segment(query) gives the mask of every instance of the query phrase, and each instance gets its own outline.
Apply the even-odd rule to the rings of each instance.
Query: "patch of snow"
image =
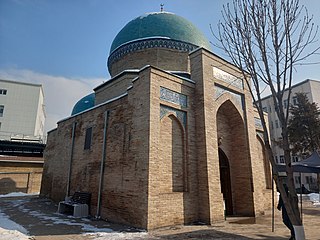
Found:
[[[97,228],[89,224],[76,222],[76,220],[74,219],[63,219],[59,217],[64,215],[56,213],[57,217],[53,216],[48,216],[38,211],[30,211],[29,213],[31,216],[39,218],[41,222],[48,226],[48,224],[53,225],[61,224],[73,226],[80,226],[83,231],[96,232],[94,231],[105,232],[113,232],[113,230],[109,228]],[[46,221],[50,221],[50,223],[46,223]],[[87,222],[87,219],[81,219],[84,220]],[[69,216],[68,216],[69,218],[71,217]],[[71,218],[73,218],[72,215]]]
[[[28,236],[28,232],[25,228],[9,219],[9,218],[7,215],[0,211],[0,240],[25,240],[30,239],[30,236]]]
[[[17,207],[20,209],[18,210],[23,209],[24,209],[23,203],[24,205],[25,203],[31,201],[28,199],[11,199],[9,200],[3,200],[6,201],[10,201],[10,205],[12,205],[13,207]]]
[[[134,240],[143,239],[147,239],[148,235],[148,233],[144,232],[138,232],[133,233],[123,232],[117,232],[107,233],[99,232],[95,232],[93,233],[85,233],[81,235],[85,236],[89,236],[94,239],[97,240],[105,240],[109,239],[116,240],[133,239]]]
[[[0,227],[0,240],[30,240],[31,238],[29,236],[22,233],[16,230],[6,230]]]
[[[112,229],[108,228],[97,228],[93,226],[88,224],[84,224],[82,228],[82,230],[90,232],[99,232],[108,233],[115,232]]]
[[[320,196],[319,196],[320,194],[318,193],[311,193],[308,195],[311,202],[313,202],[313,205],[320,205]]]
[[[39,195],[39,193],[29,193],[15,192],[11,192],[13,193],[3,194],[5,195],[0,195],[0,198],[13,197],[29,196],[32,196]]]

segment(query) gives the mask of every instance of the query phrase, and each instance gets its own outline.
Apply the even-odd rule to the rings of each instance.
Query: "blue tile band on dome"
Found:
[[[182,124],[184,128],[186,128],[187,118],[187,114],[186,112],[163,105],[161,105],[160,108],[160,120],[167,114],[169,113],[174,115]]]
[[[160,99],[165,101],[180,105],[180,106],[185,107],[187,107],[187,96],[183,94],[178,93],[169,89],[162,87],[160,87]]]
[[[186,52],[194,51],[193,50],[199,47],[193,44],[181,41],[163,38],[149,38],[147,39],[142,39],[122,45],[112,52],[113,53],[109,56],[107,66],[108,64],[108,66],[109,71],[112,64],[127,54],[139,50],[151,48],[163,48],[174,49]]]

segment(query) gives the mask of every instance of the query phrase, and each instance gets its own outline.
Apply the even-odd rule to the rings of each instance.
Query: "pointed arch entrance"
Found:
[[[233,215],[232,196],[231,183],[230,174],[230,170],[229,161],[227,157],[223,151],[219,148],[219,156],[220,176],[221,192],[223,195],[224,202],[225,204],[226,214],[229,215]]]
[[[241,109],[237,108],[231,100],[227,100],[221,104],[217,112],[217,139],[219,139],[219,147],[218,151],[220,171],[220,180],[221,192],[225,200],[227,215],[240,216],[254,216],[253,186],[250,156],[249,155],[247,134],[245,122],[242,115]]]

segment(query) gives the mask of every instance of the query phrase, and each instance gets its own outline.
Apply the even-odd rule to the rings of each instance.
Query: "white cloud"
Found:
[[[57,120],[58,121],[69,116],[70,116],[72,109],[74,105],[78,100],[92,92],[93,92],[93,88],[97,86],[107,79],[100,78],[70,78],[59,76],[54,76],[36,72],[30,70],[24,69],[17,69],[13,68],[11,69],[0,69],[0,79],[7,80],[26,82],[31,83],[42,84],[44,90],[46,110],[46,115],[47,115],[45,127],[46,132],[56,127]]]

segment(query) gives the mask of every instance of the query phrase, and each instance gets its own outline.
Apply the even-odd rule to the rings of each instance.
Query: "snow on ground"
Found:
[[[0,195],[0,198],[13,197],[29,196],[32,196],[39,195],[39,193],[29,193],[15,192],[11,192],[13,193],[3,194],[5,195]]]
[[[65,215],[54,213],[50,215],[45,214],[41,212],[41,209],[37,210],[30,210],[23,205],[31,199],[16,199],[12,201],[12,206],[16,207],[22,212],[30,215],[39,219],[44,226],[50,226],[60,224],[78,226],[85,232],[81,235],[85,238],[87,236],[96,240],[103,240],[112,239],[116,240],[133,239],[133,240],[146,239],[148,238],[148,234],[145,232],[132,232],[128,228],[129,232],[119,232],[115,231],[110,228],[97,228],[90,224],[89,225],[90,220],[85,218],[81,219],[81,223],[71,216],[68,216],[68,219],[65,219]],[[28,231],[20,225],[10,220],[9,217],[0,210],[0,240],[28,240],[32,238],[28,235]],[[320,205],[319,194],[312,193],[308,195],[310,200],[315,205]],[[0,195],[0,198],[7,197],[11,197],[33,195],[38,195],[36,194],[14,193],[4,195]]]
[[[132,229],[128,229],[129,232],[117,232],[110,228],[98,228],[88,223],[90,220],[86,218],[82,218],[80,223],[79,219],[72,216],[68,216],[61,214],[57,213],[53,213],[49,215],[41,212],[41,209],[37,210],[31,210],[24,206],[26,202],[30,201],[30,199],[12,199],[11,202],[12,206],[16,208],[20,211],[31,216],[38,218],[41,223],[45,226],[51,226],[60,224],[74,226],[79,226],[84,233],[81,233],[83,237],[89,236],[93,239],[99,240],[110,239],[118,240],[127,239],[132,239],[136,240],[141,239],[146,239],[148,233],[144,232],[132,232]],[[10,220],[8,216],[0,210],[0,240],[28,240],[32,238],[28,235],[28,231],[20,225]],[[28,194],[18,193],[10,193],[12,194],[0,195],[0,197],[26,196]]]
[[[92,239],[99,240],[118,240],[131,239],[135,240],[142,239],[148,239],[148,232],[135,232],[131,229],[127,229],[126,232],[118,232],[108,227],[104,228],[97,228],[90,224],[90,220],[86,218],[82,218],[80,223],[78,219],[71,216],[67,216],[59,213],[45,214],[40,209],[34,210],[28,209],[24,204],[32,199],[12,199],[10,201],[13,207],[16,207],[20,211],[31,216],[38,218],[41,223],[45,226],[52,226],[60,224],[66,225],[79,226],[83,232],[82,235],[84,239],[88,237]],[[28,236],[28,232],[25,228],[9,219],[9,217],[4,213],[0,210],[0,240],[28,240],[33,238]],[[311,202],[312,201],[314,205],[320,206],[319,195],[318,193],[312,193],[307,195]],[[24,196],[31,195],[24,193],[11,193],[4,195],[0,195],[0,198],[9,197]],[[33,195],[38,195],[36,194],[30,194]]]
[[[80,226],[83,232],[84,231],[86,232],[81,235],[86,236],[92,236],[90,237],[97,240],[110,239],[118,240],[125,239],[143,239],[147,236],[146,232],[118,232],[115,231],[110,228],[97,228],[90,224],[85,223],[88,219],[84,218],[80,220],[85,222],[77,222],[77,219],[69,215],[69,219],[64,219],[60,217],[65,217],[65,215],[57,213],[53,214],[56,216],[49,216],[44,214],[39,211],[30,211],[27,213],[30,215],[39,218],[42,223],[46,226],[60,224],[75,226]],[[23,211],[28,211],[27,209],[20,209]]]
[[[313,205],[317,205],[320,206],[320,194],[318,193],[312,193],[308,195],[311,202],[312,200],[313,204]]]
[[[30,239],[28,235],[28,231],[25,228],[18,224],[10,220],[9,217],[0,210],[0,240],[26,240]]]
[[[81,234],[84,238],[88,236],[96,240],[104,240],[111,239],[118,240],[131,239],[135,240],[148,238],[148,233],[144,232],[134,232],[130,229],[128,229],[128,232],[117,232],[110,228],[97,228],[93,225],[89,224],[90,220],[85,218],[81,219],[81,222],[71,216],[68,216],[68,219],[65,219],[66,216],[58,213],[54,213],[50,215],[42,213],[41,209],[37,210],[33,210],[26,208],[24,204],[31,199],[14,199],[12,202],[11,200],[12,206],[16,207],[22,212],[32,216],[38,218],[44,226],[50,226],[60,224],[78,226],[85,232]],[[27,240],[32,238],[28,235],[28,231],[20,225],[10,220],[8,216],[0,210],[0,240]],[[310,200],[315,205],[320,205],[319,194],[312,193],[308,195]],[[31,194],[17,193],[10,193],[12,194],[0,195],[0,198],[3,197],[26,196]]]
[[[99,232],[95,232],[93,233],[86,233],[81,235],[86,236],[90,236],[94,238],[92,239],[99,240],[107,240],[111,239],[116,240],[121,240],[130,239],[134,240],[143,239],[147,239],[148,234],[145,232],[136,233],[128,232],[117,232],[107,233]]]

